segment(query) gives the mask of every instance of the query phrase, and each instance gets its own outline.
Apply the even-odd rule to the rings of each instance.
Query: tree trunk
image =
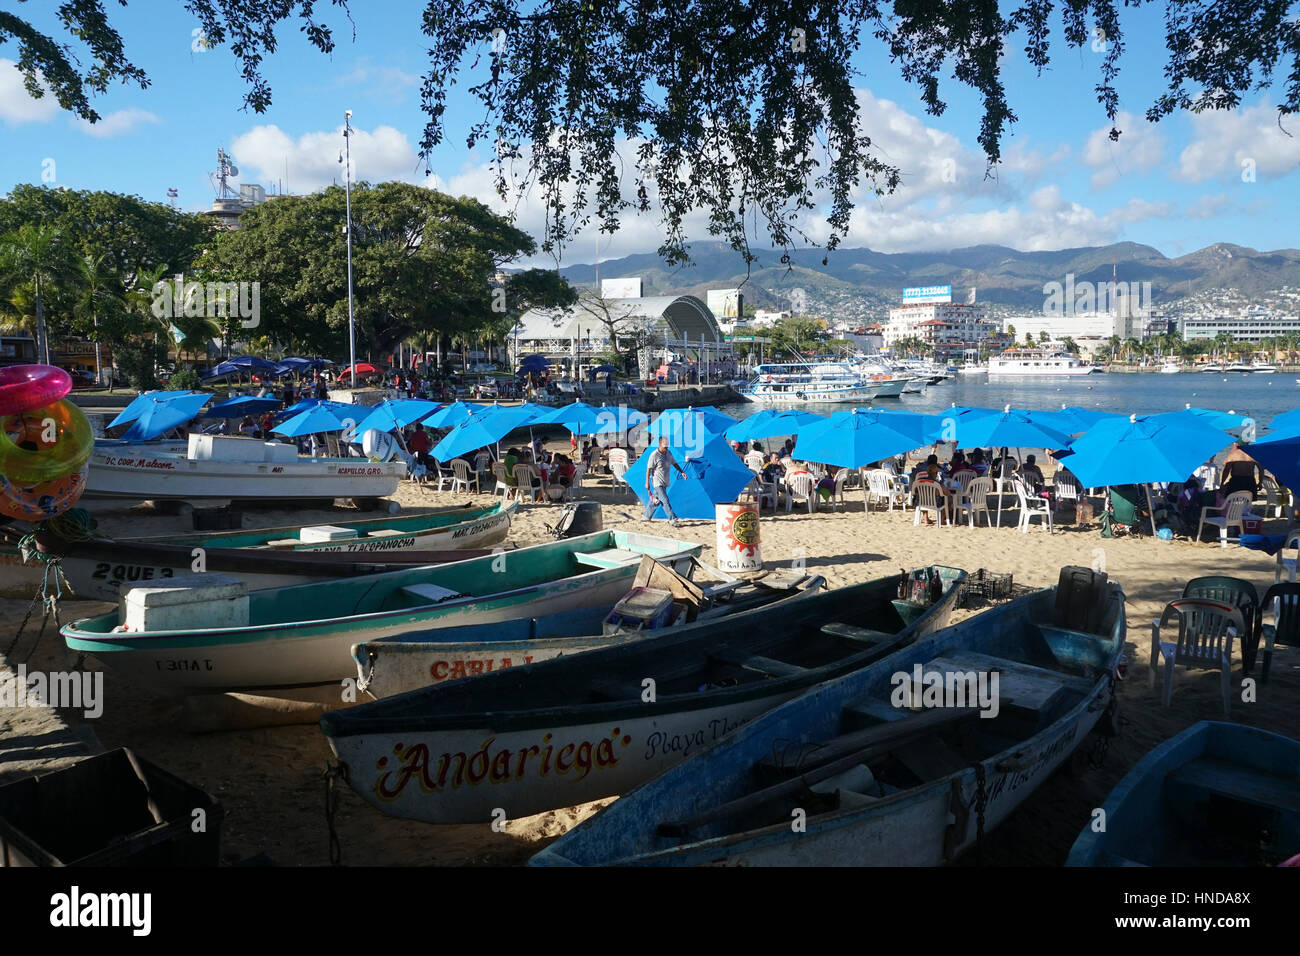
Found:
[[[37,348],[42,364],[51,365],[51,358],[48,335],[44,320],[43,299],[40,277],[38,273],[35,278],[36,288],[35,302],[37,325]]]

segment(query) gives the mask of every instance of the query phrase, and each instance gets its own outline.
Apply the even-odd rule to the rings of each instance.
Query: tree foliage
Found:
[[[981,101],[979,142],[991,166],[1001,159],[1003,141],[1016,117],[1002,79],[1002,58],[1018,47],[1039,72],[1050,65],[1054,29],[1060,46],[1097,51],[1096,98],[1113,124],[1119,109],[1117,82],[1126,43],[1120,8],[1150,5],[1156,0],[1041,0],[942,3],[919,0],[792,0],[761,5],[738,0],[429,0],[420,21],[431,58],[421,93],[428,119],[421,142],[424,156],[444,140],[448,90],[464,79],[484,110],[466,145],[489,144],[494,151],[498,189],[507,191],[517,164],[525,169],[515,187],[538,186],[550,211],[542,249],[554,250],[593,222],[611,232],[626,213],[658,202],[664,216],[661,255],[671,263],[688,260],[687,214],[707,210],[710,233],[722,237],[751,262],[750,239],[761,232],[786,253],[806,238],[802,224],[808,215],[826,213],[829,249],[844,239],[858,189],[887,193],[905,174],[879,153],[861,120],[854,82],[865,77],[852,65],[866,39],[881,42],[899,73],[917,86],[927,112],[942,115],[954,86],[972,89]],[[1300,110],[1300,27],[1287,0],[1165,0],[1165,88],[1146,110],[1153,122],[1176,111],[1231,108],[1282,73],[1277,110],[1283,116]],[[0,11],[0,47],[12,42],[29,92],[40,96],[42,78],[61,105],[87,120],[98,120],[89,99],[113,81],[148,84],[98,0],[62,3],[58,17],[75,44],[42,34],[18,15]],[[326,55],[335,49],[333,30],[318,19],[314,0],[186,0],[211,46],[229,45],[248,86],[244,104],[259,113],[272,102],[261,61],[277,50],[276,26],[292,22]],[[332,0],[351,20],[347,0]]]

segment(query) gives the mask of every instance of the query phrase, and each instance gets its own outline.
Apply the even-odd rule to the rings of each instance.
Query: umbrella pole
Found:
[[[1147,502],[1148,502],[1149,519],[1151,523],[1153,537],[1155,536],[1156,530],[1154,514],[1154,509],[1151,496],[1151,483],[1146,483],[1145,486]]]

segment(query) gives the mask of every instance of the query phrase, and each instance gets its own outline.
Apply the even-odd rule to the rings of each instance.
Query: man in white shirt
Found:
[[[662,505],[672,527],[679,527],[679,522],[672,509],[667,494],[667,488],[670,477],[670,469],[675,469],[684,479],[688,476],[676,462],[669,448],[669,442],[667,436],[661,436],[656,450],[652,452],[647,462],[646,479],[646,488],[648,499],[644,514],[645,520],[651,520],[658,506]]]

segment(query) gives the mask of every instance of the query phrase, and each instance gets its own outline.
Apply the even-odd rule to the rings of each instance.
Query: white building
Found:
[[[1076,312],[1065,314],[1052,312],[1044,313],[1028,313],[1003,317],[1000,322],[1002,331],[1006,332],[1013,327],[1017,341],[1023,341],[1027,333],[1037,342],[1044,331],[1051,340],[1060,341],[1068,337],[1080,342],[1087,340],[1108,340],[1113,336],[1119,336],[1122,341],[1132,337],[1141,340],[1146,337],[1147,318],[1143,315],[1133,315],[1121,310],[1120,312],[1102,311]]]
[[[1240,314],[1236,316],[1192,316],[1182,318],[1179,323],[1181,333],[1186,341],[1213,339],[1221,333],[1229,334],[1238,342],[1255,342],[1268,338],[1275,338],[1290,334],[1300,334],[1300,316],[1275,314],[1268,315],[1252,314]]]
[[[986,345],[999,328],[988,319],[986,306],[979,304],[959,304],[948,302],[919,302],[900,305],[890,309],[888,324],[882,329],[884,345],[889,348],[902,339],[917,338],[941,351],[954,351]]]

